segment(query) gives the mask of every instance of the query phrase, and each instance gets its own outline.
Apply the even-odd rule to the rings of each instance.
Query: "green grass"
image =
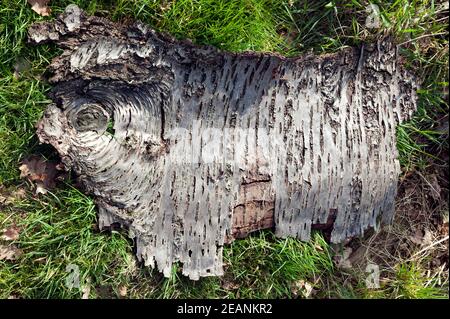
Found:
[[[25,297],[81,298],[83,289],[69,289],[65,283],[68,265],[79,266],[81,284],[90,287],[89,297],[118,297],[120,289],[127,286],[127,298],[174,298],[179,297],[206,298],[273,298],[302,296],[297,286],[303,282],[313,283],[317,297],[336,298],[435,298],[449,295],[437,286],[425,286],[425,277],[416,265],[401,265],[380,290],[372,291],[364,287],[364,274],[346,273],[335,268],[332,250],[318,233],[310,243],[304,243],[291,239],[278,239],[266,230],[244,240],[238,240],[225,249],[226,272],[223,278],[204,278],[197,282],[186,280],[175,265],[171,277],[166,279],[157,272],[137,265],[132,252],[132,243],[120,232],[101,233],[95,230],[96,216],[92,200],[73,188],[70,183],[45,196],[33,197],[29,191],[26,198],[17,200],[12,204],[0,206],[0,229],[14,221],[22,228],[20,238],[14,242],[24,252],[18,262],[0,261],[0,297],[18,296]],[[442,138],[439,125],[449,110],[442,93],[448,85],[448,13],[442,12],[438,1],[374,1],[380,8],[381,28],[368,30],[365,26],[367,2],[361,1],[198,0],[156,1],[146,0],[122,1],[73,1],[90,14],[99,14],[118,21],[138,18],[159,31],[169,33],[180,38],[190,38],[196,43],[213,45],[224,50],[237,51],[253,50],[275,52],[290,56],[310,51],[326,53],[373,39],[389,32],[402,44],[401,51],[408,66],[423,79],[418,111],[412,120],[398,128],[398,146],[401,164],[405,172],[426,168],[432,161],[444,165],[437,154],[448,149],[448,141]],[[71,1],[51,1],[52,17],[44,18],[33,12],[25,0],[0,0],[0,185],[10,189],[24,186],[19,177],[18,167],[21,159],[30,154],[39,153],[49,157],[55,156],[50,148],[39,145],[34,133],[34,126],[49,101],[46,96],[49,86],[40,79],[49,61],[60,52],[52,45],[31,46],[26,43],[26,33],[30,23],[50,19],[63,10]],[[17,77],[13,71],[18,62],[29,66]]]
[[[424,275],[422,270],[415,264],[406,262],[397,265],[393,277],[381,285],[380,290],[370,291],[364,291],[366,298],[379,298],[402,299],[448,299],[448,290],[441,288],[432,280],[428,282]]]
[[[271,298],[291,296],[291,283],[300,280],[305,280],[331,272],[333,268],[331,257],[328,247],[322,237],[316,234],[310,243],[304,243],[291,239],[279,240],[268,232],[262,232],[258,235],[247,240],[237,241],[226,248],[224,257],[227,265],[227,274],[224,279],[232,284],[235,289],[228,291],[222,288],[218,278],[205,278],[195,283],[181,276],[175,265],[171,278],[166,279],[156,272],[138,268],[132,254],[130,242],[119,232],[101,233],[95,230],[95,207],[93,201],[68,185],[66,189],[50,193],[39,199],[28,198],[16,201],[13,210],[6,209],[0,216],[1,220],[6,220],[19,213],[22,217],[16,224],[21,230],[20,237],[15,243],[24,251],[19,263],[0,261],[0,298],[16,295],[37,298],[61,297],[66,298],[82,296],[84,287],[88,284],[92,287],[90,296],[95,297],[99,295],[95,287],[108,291],[108,297],[116,297],[121,286],[126,285],[132,296],[153,298],[196,297],[200,298],[213,297]],[[76,265],[79,269],[80,289],[66,287],[67,269],[69,265]]]
[[[17,224],[22,230],[17,243],[24,252],[19,263],[0,262],[0,297],[5,298],[12,294],[36,298],[63,297],[81,297],[79,289],[68,289],[65,284],[67,275],[66,266],[75,265],[79,267],[81,283],[85,283],[88,278],[94,286],[108,284],[111,280],[119,281],[126,271],[128,256],[131,252],[129,243],[122,235],[116,232],[109,234],[101,234],[94,231],[95,219],[95,208],[92,200],[83,195],[71,187],[67,189],[46,195],[42,200],[28,198],[15,203],[15,211],[10,213],[23,212],[25,218],[21,219]],[[6,218],[7,210],[2,217]]]

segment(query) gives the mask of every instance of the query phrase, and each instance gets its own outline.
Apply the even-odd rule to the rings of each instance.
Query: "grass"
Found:
[[[156,272],[140,266],[133,256],[133,244],[120,232],[100,232],[95,228],[96,214],[92,200],[76,190],[71,182],[44,196],[33,196],[29,186],[19,179],[19,162],[28,155],[38,153],[50,158],[55,154],[47,147],[39,145],[34,134],[34,126],[49,101],[45,94],[49,88],[40,78],[50,60],[60,52],[52,45],[31,46],[26,43],[26,32],[31,23],[52,18],[39,17],[24,0],[0,0],[0,198],[9,196],[19,189],[27,189],[25,198],[16,198],[6,204],[0,200],[0,229],[15,223],[21,228],[19,240],[12,242],[24,252],[18,261],[0,261],[0,297],[51,298],[110,297],[153,298],[288,298],[308,296],[308,284],[315,288],[311,296],[326,298],[448,298],[448,286],[431,283],[426,277],[421,263],[399,262],[384,276],[381,289],[369,290],[364,283],[367,273],[339,269],[334,261],[335,250],[317,233],[308,244],[291,239],[280,239],[265,231],[235,242],[225,249],[226,274],[221,278],[204,278],[194,283],[182,276],[175,265],[171,277],[166,279]],[[97,14],[119,21],[138,19],[158,30],[182,38],[187,37],[200,44],[208,44],[230,51],[268,51],[290,56],[310,51],[321,53],[332,52],[391,32],[402,45],[401,52],[407,64],[423,81],[419,96],[419,108],[413,119],[399,127],[397,132],[400,161],[405,174],[425,170],[431,165],[446,165],[439,154],[448,150],[448,141],[442,135],[441,127],[448,119],[448,103],[443,93],[448,86],[448,10],[444,10],[440,1],[373,1],[379,8],[380,27],[372,30],[365,27],[368,2],[359,0],[345,1],[299,1],[267,0],[87,1],[51,1],[53,16],[62,11],[70,3],[76,3],[90,14]],[[80,288],[69,289],[66,284],[71,264],[80,270]]]
[[[50,193],[39,199],[28,198],[17,200],[12,211],[5,210],[0,217],[5,221],[11,218],[12,214],[24,217],[16,225],[21,229],[20,238],[15,242],[23,252],[19,263],[0,262],[0,297],[5,298],[14,295],[36,298],[63,297],[61,298],[80,297],[91,286],[90,297],[102,296],[107,291],[109,297],[117,295],[121,288],[126,285],[131,296],[153,298],[196,297],[200,298],[220,296],[230,298],[237,297],[254,298],[291,296],[291,283],[302,278],[308,278],[332,272],[333,266],[327,244],[318,233],[310,243],[304,243],[291,239],[277,240],[269,232],[262,232],[257,236],[244,241],[236,241],[225,250],[225,261],[227,265],[227,275],[222,279],[234,288],[227,292],[221,286],[221,280],[217,278],[207,278],[195,283],[183,277],[177,272],[175,267],[171,278],[165,279],[155,272],[139,268],[134,259],[130,243],[120,232],[102,233],[96,231],[95,216],[95,206],[91,200],[69,185],[65,189]],[[67,267],[78,266],[80,287],[76,290],[66,286],[66,281],[69,274]],[[263,259],[257,257],[264,255]]]
[[[80,283],[86,283],[88,279],[94,284],[106,284],[116,276],[115,280],[119,280],[124,271],[127,264],[127,255],[131,253],[129,243],[121,234],[114,232],[110,234],[100,234],[93,231],[95,223],[95,208],[92,200],[84,196],[72,187],[67,187],[67,189],[48,195],[41,200],[27,199],[15,202],[16,213],[20,210],[26,217],[16,224],[21,230],[20,239],[16,242],[24,252],[20,264],[3,265],[1,272],[0,287],[1,294],[4,298],[12,294],[34,298],[47,298],[56,296],[65,298],[72,297],[80,297],[78,289],[68,289],[65,284],[67,274],[66,269],[67,265],[76,265],[80,272]],[[115,270],[114,277],[112,272],[108,274],[111,269]],[[117,263],[118,267],[113,266]]]

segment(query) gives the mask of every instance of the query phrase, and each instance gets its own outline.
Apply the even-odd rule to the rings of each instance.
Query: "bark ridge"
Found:
[[[54,21],[36,24],[29,29],[29,40],[35,43],[54,42],[64,50],[49,66],[49,79],[53,86],[51,97],[53,101],[37,125],[39,141],[53,145],[68,168],[72,168],[85,192],[93,195],[98,206],[100,228],[117,222],[128,228],[131,237],[136,239],[138,258],[169,276],[173,262],[182,261],[184,274],[195,280],[200,277],[223,274],[222,250],[224,244],[258,229],[274,227],[277,236],[309,240],[312,229],[323,227],[329,229],[331,242],[339,243],[349,237],[362,235],[366,229],[392,220],[400,166],[397,159],[395,127],[412,115],[416,108],[418,84],[414,77],[403,68],[394,43],[388,39],[327,55],[305,55],[294,58],[262,53],[227,53],[208,46],[199,46],[158,33],[141,23],[124,25],[86,14],[75,5],[71,5]]]

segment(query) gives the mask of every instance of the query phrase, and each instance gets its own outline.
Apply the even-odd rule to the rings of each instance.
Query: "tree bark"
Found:
[[[313,228],[327,230],[333,243],[363,234],[368,227],[377,227],[380,221],[391,222],[394,211],[394,201],[400,169],[397,158],[395,126],[410,117],[416,107],[417,80],[402,67],[394,42],[388,39],[326,55],[305,55],[294,58],[287,58],[274,54],[248,52],[239,54],[223,52],[208,46],[197,46],[188,41],[179,41],[154,31],[141,23],[122,25],[94,16],[88,16],[73,4],[54,21],[36,24],[29,29],[30,41],[36,43],[53,41],[65,51],[49,65],[50,82],[54,84],[51,96],[53,101],[36,127],[40,141],[53,145],[68,168],[72,168],[85,192],[93,195],[98,206],[100,228],[116,223],[127,226],[131,237],[136,239],[138,258],[169,276],[173,262],[183,262],[183,273],[193,279],[223,273],[222,250],[225,243],[259,229],[274,227],[277,237],[291,236],[307,241]]]

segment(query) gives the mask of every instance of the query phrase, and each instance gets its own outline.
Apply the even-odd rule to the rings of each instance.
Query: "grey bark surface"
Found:
[[[138,258],[169,276],[173,262],[182,261],[184,274],[195,280],[202,276],[223,275],[222,249],[224,244],[258,229],[274,227],[277,237],[291,236],[307,241],[313,228],[330,230],[331,242],[338,243],[350,237],[362,235],[366,229],[392,220],[400,166],[397,159],[395,127],[415,112],[417,81],[402,66],[395,45],[388,39],[327,55],[305,55],[294,58],[262,53],[227,53],[208,46],[199,46],[160,34],[140,23],[124,25],[88,15],[72,4],[54,21],[32,25],[29,31],[30,41],[36,43],[54,41],[64,52],[49,65],[50,82],[54,85],[51,95],[53,101],[38,124],[37,133],[40,141],[54,146],[66,167],[73,169],[85,192],[94,196],[98,206],[100,228],[117,222],[128,228],[131,237],[136,239]]]

